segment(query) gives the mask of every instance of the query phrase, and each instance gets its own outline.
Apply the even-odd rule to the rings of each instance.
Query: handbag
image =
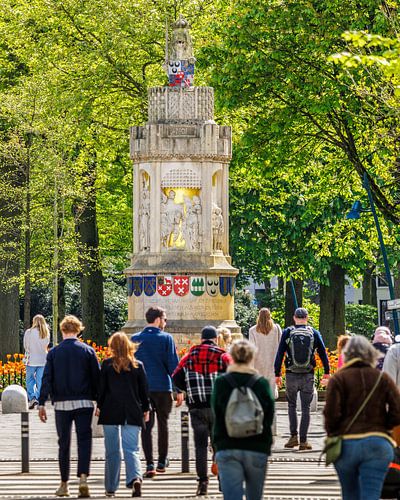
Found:
[[[396,447],[394,450],[394,459],[390,464],[385,478],[381,493],[380,498],[385,499],[390,499],[397,498],[400,490],[400,447]]]
[[[382,372],[381,371],[373,387],[368,395],[360,407],[355,415],[347,426],[342,435],[338,436],[329,436],[325,438],[324,444],[324,448],[321,454],[325,454],[325,465],[327,466],[331,464],[336,462],[339,458],[341,454],[342,448],[343,435],[347,434],[347,433],[354,423],[366,406],[368,402],[377,388],[382,376]]]

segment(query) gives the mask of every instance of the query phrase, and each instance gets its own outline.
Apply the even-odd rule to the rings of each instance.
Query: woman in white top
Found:
[[[269,308],[262,308],[259,312],[256,325],[251,327],[249,331],[249,341],[257,347],[257,351],[254,358],[254,366],[257,371],[268,380],[272,393],[277,399],[278,393],[275,383],[274,362],[282,334],[280,326],[274,323],[271,318],[271,314]]]
[[[44,317],[41,315],[37,315],[33,318],[32,327],[25,332],[23,342],[25,353],[26,375],[26,386],[29,404],[29,408],[32,409],[37,405],[40,391],[44,367],[46,363],[47,349],[50,339],[49,329]]]

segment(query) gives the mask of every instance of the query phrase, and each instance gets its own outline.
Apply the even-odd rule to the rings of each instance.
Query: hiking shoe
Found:
[[[139,479],[135,479],[133,483],[132,490],[132,497],[141,497],[141,485],[142,481]]]
[[[299,445],[298,436],[296,435],[293,436],[292,435],[284,446],[286,448],[293,448]]]
[[[106,490],[105,495],[105,496],[111,498],[111,497],[115,497],[115,492],[107,492]]]
[[[208,481],[199,481],[196,493],[196,496],[206,496],[207,494],[208,485]]]
[[[166,469],[169,465],[169,459],[167,458],[165,462],[166,463],[160,462],[158,462],[156,470],[156,472],[161,473],[165,473],[166,471]]]
[[[58,489],[56,490],[55,495],[58,497],[67,497],[69,496],[68,483],[66,482],[61,482],[61,483]]]
[[[144,472],[144,477],[147,478],[153,478],[156,474],[156,472],[153,464],[149,464],[151,465],[147,465],[146,470],[145,474]]]
[[[85,474],[81,474],[80,476],[78,492],[78,498],[89,498],[90,494],[88,485],[87,480],[87,475]]]
[[[312,445],[310,443],[306,442],[300,442],[299,451],[313,450],[312,449]]]

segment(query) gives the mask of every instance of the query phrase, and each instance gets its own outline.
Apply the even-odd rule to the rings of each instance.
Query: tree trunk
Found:
[[[267,304],[269,304],[271,299],[271,283],[270,279],[265,279],[264,282],[265,293]]]
[[[374,303],[374,294],[376,297],[376,282],[375,277],[373,273],[375,269],[375,266],[368,268],[364,271],[362,285],[362,303],[368,305],[372,305],[376,307],[377,305],[376,300]]]
[[[59,320],[58,325],[63,318],[64,318],[66,311],[65,288],[65,278],[63,277],[59,277],[58,284],[58,316]],[[54,335],[54,338],[57,338],[57,342],[60,342],[62,339],[61,333],[59,329],[59,327],[57,327],[57,335]]]
[[[394,274],[394,284],[395,294],[395,298],[400,298],[400,261],[397,265],[397,267]]]
[[[278,292],[282,295],[284,295],[284,291],[285,285],[284,279],[282,277],[278,277]]]
[[[289,326],[293,324],[293,315],[296,308],[293,293],[292,287],[290,281],[287,281],[285,289],[285,327]],[[303,280],[297,280],[293,279],[293,281],[297,302],[297,306],[300,307],[302,306],[303,292]]]
[[[104,315],[104,302],[103,279],[99,255],[99,249],[98,232],[96,216],[96,203],[94,183],[94,178],[90,178],[90,190],[84,206],[74,211],[77,217],[77,230],[79,235],[80,249],[80,261],[82,270],[81,275],[81,288],[82,320],[85,327],[83,334],[84,338],[92,340],[99,344],[105,344]]]
[[[6,289],[0,286],[0,360],[6,360],[6,354],[12,354],[20,351],[19,328],[19,289],[18,285],[14,285]]]
[[[345,271],[340,265],[333,265],[328,275],[329,281],[329,285],[320,285],[320,317],[319,328],[326,344],[329,348],[334,348],[336,345],[337,336],[345,332]]]

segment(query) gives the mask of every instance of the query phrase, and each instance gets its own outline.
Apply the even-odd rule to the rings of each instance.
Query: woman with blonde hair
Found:
[[[269,308],[262,308],[259,312],[256,325],[250,328],[249,333],[249,341],[256,346],[257,350],[254,359],[254,366],[257,371],[268,380],[273,395],[277,398],[278,392],[275,382],[274,362],[282,335],[282,331],[279,325],[273,322]]]
[[[25,352],[25,356],[24,361],[26,365],[26,386],[29,404],[29,408],[32,409],[39,404],[38,403],[44,369],[46,363],[47,349],[50,339],[49,329],[45,319],[42,315],[39,314],[33,317],[32,325],[24,334],[23,344]]]
[[[121,460],[120,448],[122,443],[126,472],[126,486],[132,489],[132,497],[141,497],[141,489],[142,477],[139,452],[139,434],[149,416],[149,396],[147,379],[142,363],[136,359],[134,354],[137,349],[137,344],[133,344],[124,332],[115,332],[108,341],[111,357],[104,361],[101,368],[97,415],[99,415],[99,424],[103,424],[106,455],[105,470],[105,488],[107,497],[113,497],[119,485]]]
[[[224,327],[220,327],[216,329],[218,334],[217,340],[217,344],[218,346],[226,351],[228,350],[232,342],[232,336],[231,332],[228,328]]]

